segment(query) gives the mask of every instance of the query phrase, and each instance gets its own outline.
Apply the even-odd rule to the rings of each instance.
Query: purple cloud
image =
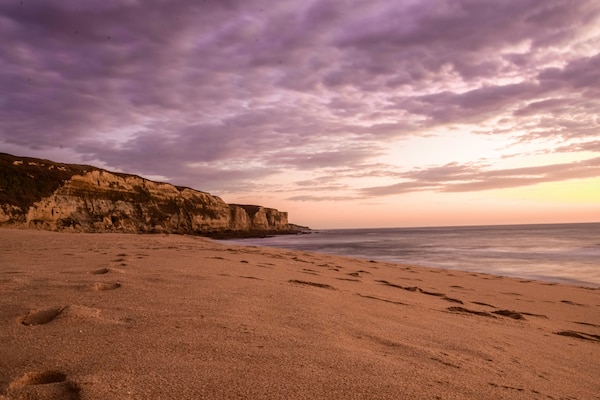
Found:
[[[326,175],[345,170],[333,180],[359,175],[376,176],[381,173],[376,160],[393,140],[431,135],[430,129],[451,124],[467,124],[487,135],[519,135],[522,140],[553,139],[553,147],[578,151],[570,141],[591,142],[598,137],[600,122],[600,40],[591,33],[600,20],[600,6],[594,0],[533,0],[492,2],[470,1],[371,1],[355,0],[312,2],[156,0],[141,2],[53,0],[41,2],[8,0],[0,4],[0,34],[7,45],[0,47],[0,146],[35,151],[61,149],[75,153],[83,161],[140,174],[160,176],[175,183],[223,193],[289,171]],[[451,188],[414,174],[395,188],[399,191]],[[459,178],[473,173],[458,165],[429,171]],[[483,126],[491,120],[507,121],[503,127]],[[386,193],[388,189],[371,189],[364,193]],[[480,189],[474,184],[453,187]],[[587,151],[598,152],[597,147],[587,145]],[[504,185],[512,180],[508,177],[497,184]]]
[[[495,170],[487,168],[483,166],[450,164],[445,166],[414,170],[401,175],[402,182],[390,185],[365,188],[360,191],[366,197],[384,196],[419,191],[454,192],[469,192],[527,186],[547,182],[554,182],[572,179],[580,179],[600,176],[600,157],[577,162],[518,168]]]

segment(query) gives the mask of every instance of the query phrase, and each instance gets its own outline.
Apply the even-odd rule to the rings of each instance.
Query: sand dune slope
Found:
[[[600,399],[600,290],[485,275],[374,262],[300,252],[223,244],[196,237],[107,234],[76,234],[0,229],[0,398],[17,399],[397,399],[444,399]]]

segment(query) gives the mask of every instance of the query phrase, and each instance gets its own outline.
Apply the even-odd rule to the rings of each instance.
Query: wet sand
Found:
[[[600,290],[566,285],[354,259],[296,251],[222,244],[198,237],[112,234],[82,234],[0,229],[0,399],[335,399],[475,399],[595,399],[600,398]]]

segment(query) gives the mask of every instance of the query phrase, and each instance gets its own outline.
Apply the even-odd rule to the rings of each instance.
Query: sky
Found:
[[[600,221],[600,3],[596,0],[268,0],[1,0],[0,13],[0,152],[70,163],[82,163],[193,188],[217,195],[228,203],[257,204],[289,212],[290,222],[317,228],[395,227]]]

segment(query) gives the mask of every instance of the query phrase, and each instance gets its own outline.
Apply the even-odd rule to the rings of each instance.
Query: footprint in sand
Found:
[[[584,332],[572,331],[558,331],[560,332],[555,332],[555,334],[563,336],[571,337],[590,341],[600,342],[600,335],[589,334]]]
[[[448,307],[447,310],[456,313],[473,314],[475,315],[488,317],[495,318],[493,315],[487,312],[473,310],[462,307],[454,306],[456,307]]]
[[[68,379],[65,373],[59,371],[49,370],[50,371],[32,372],[27,373],[11,382],[9,385],[7,393],[9,399],[22,400],[30,399],[49,400],[77,400],[80,398],[79,394],[80,390],[78,386]]]
[[[446,296],[442,296],[441,299],[442,299],[449,302],[460,304],[464,304],[465,303],[461,300],[454,298],[453,298]]]
[[[332,286],[327,284],[313,282],[298,280],[289,280],[290,283],[302,285],[311,286],[315,287],[329,289],[334,290],[336,289]]]
[[[99,309],[78,305],[67,305],[69,306],[57,307],[53,307],[45,309],[40,309],[32,310],[18,320],[22,324],[28,326],[39,325],[43,325],[51,322],[58,318],[63,319],[63,318],[92,319],[100,318],[100,311]]]
[[[504,309],[500,310],[495,310],[490,313],[483,311],[478,311],[467,309],[463,307],[450,307],[446,310],[459,313],[466,313],[489,317],[495,317],[497,315],[517,320],[526,320],[525,315],[530,316],[538,317],[547,319],[548,317],[544,315],[517,311]],[[475,303],[478,304],[483,304],[481,303]]]
[[[293,260],[298,262],[314,264],[313,262],[298,258],[299,257],[295,256],[291,258]]]
[[[104,267],[106,268],[102,268],[94,270],[90,272],[91,274],[98,275],[106,274],[111,271],[109,270],[111,269]]]
[[[121,283],[97,283],[95,284],[94,285],[94,289],[98,291],[104,291],[113,290],[117,289],[121,287]]]
[[[482,302],[474,301],[471,303],[475,304],[488,307],[495,308],[496,308],[496,307],[490,304]]]
[[[311,269],[305,268],[303,268],[301,272],[307,274],[320,276],[318,272]]]
[[[574,323],[582,325],[589,326],[593,327],[600,328],[600,325],[595,324],[586,322],[581,322],[573,321]]]
[[[123,253],[120,253],[115,256],[118,258],[113,259],[112,262],[116,263],[120,263],[117,265],[121,266],[125,266],[129,265],[125,262],[127,261],[125,257],[127,257],[127,254]]]
[[[525,320],[525,318],[522,313],[516,311],[510,310],[499,310],[491,312],[498,315],[499,315],[517,320]]]
[[[25,316],[20,319],[21,324],[28,326],[37,325],[41,325],[46,324],[54,320],[65,308],[58,306],[45,309],[37,310],[32,310],[28,312]]]
[[[400,305],[409,305],[407,304],[399,301],[395,301],[381,298],[369,295],[364,295],[357,293],[355,294],[357,295],[364,298],[376,300],[389,303]]]
[[[577,303],[573,301],[567,300],[561,300],[561,304],[562,303],[575,306],[580,306],[585,307],[585,305],[583,304]]]
[[[335,279],[344,281],[357,282],[363,282],[359,279],[349,278],[336,277],[338,278],[335,278]]]
[[[389,282],[384,280],[377,280],[375,281],[388,286],[401,289],[412,292],[416,292],[421,293],[425,295],[437,297],[449,302],[461,304],[465,304],[461,300],[454,298],[449,297],[443,293],[427,291],[415,286],[407,287]]]

